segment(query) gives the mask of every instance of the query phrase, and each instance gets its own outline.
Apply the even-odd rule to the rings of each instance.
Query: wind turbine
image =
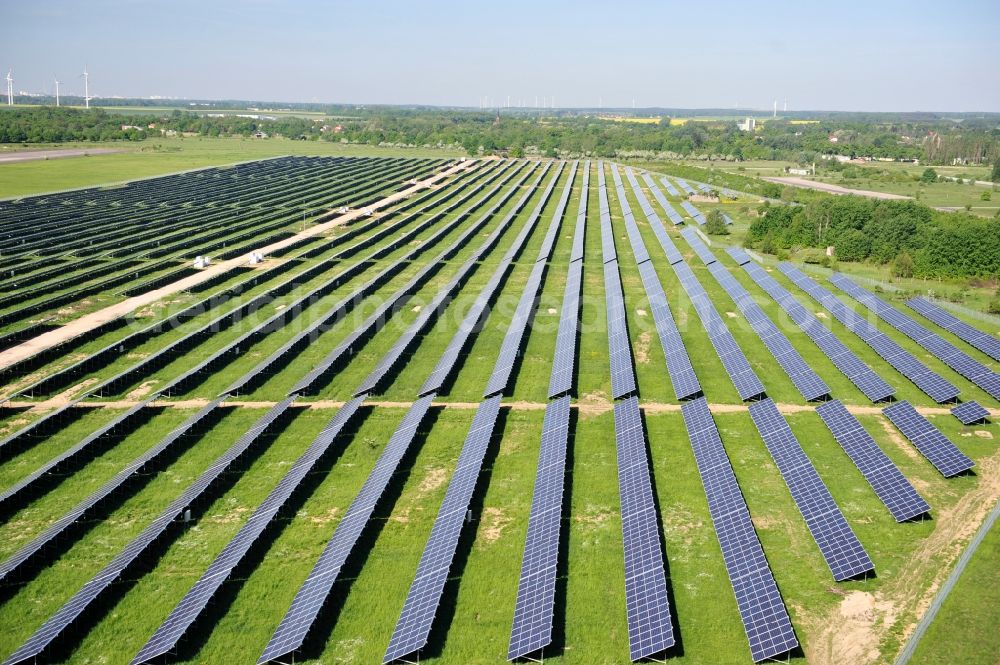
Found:
[[[89,103],[91,99],[89,92],[89,73],[85,64],[85,68],[82,77],[84,78],[85,90],[84,101],[85,99],[85,108],[89,109]]]
[[[56,106],[59,107],[60,105],[60,94],[59,89],[60,81],[56,78],[54,78],[55,88],[55,94]]]
[[[12,68],[10,68],[6,77],[7,89],[8,105],[11,106],[13,105],[13,85]]]

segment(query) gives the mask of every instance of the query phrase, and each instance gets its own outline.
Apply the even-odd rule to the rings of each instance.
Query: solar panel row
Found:
[[[179,641],[203,612],[233,571],[244,559],[251,548],[308,474],[327,452],[336,438],[361,406],[365,398],[355,398],[344,405],[336,414],[247,520],[239,531],[218,555],[200,578],[186,594],[131,661],[132,665],[149,662],[175,650]]]
[[[667,190],[670,195],[675,196],[680,196],[680,193],[668,179],[664,177],[660,177],[660,181],[664,186]]]
[[[567,280],[565,285],[548,392],[549,399],[572,391],[576,351],[576,340],[579,327],[580,305],[586,225],[587,202],[589,191],[590,161],[585,164],[576,228],[573,240],[573,250],[567,273]]]
[[[874,565],[810,460],[803,451],[787,422],[769,398],[749,405],[749,413],[769,452],[791,493],[796,504],[836,581],[846,580],[874,570]]]
[[[790,619],[757,536],[748,510],[705,398],[700,398],[682,404],[682,412],[708,502],[710,512],[754,661],[759,662],[786,653],[798,645]]]
[[[695,190],[684,180],[678,177],[674,176],[674,179],[684,192],[688,194],[694,194]]]
[[[692,227],[687,226],[679,231],[698,256],[701,261],[707,266],[713,264],[717,260],[715,256],[701,240],[696,230]]]
[[[547,404],[542,428],[540,449],[516,600],[508,653],[508,659],[513,660],[541,650],[552,642],[554,601],[562,511],[565,467],[570,420],[570,395],[563,395]]]
[[[675,272],[693,305],[703,325],[716,352],[743,401],[751,400],[764,394],[765,389],[718,313],[714,305],[689,266],[682,262],[673,265]]]
[[[835,273],[830,280],[839,288],[873,312],[881,319],[919,344],[951,368],[981,388],[995,399],[1000,400],[1000,375],[974,359],[937,334],[929,330],[890,305],[874,294],[862,288],[841,273]]]
[[[462,527],[466,520],[467,514],[499,413],[501,396],[497,395],[486,399],[481,403],[466,438],[457,464],[418,566],[416,573],[383,659],[387,663],[403,658],[419,650],[426,644],[456,550]]]
[[[779,304],[793,322],[810,337],[819,348],[848,379],[872,401],[876,402],[890,398],[894,393],[893,388],[876,374],[868,365],[863,362],[844,344],[812,313],[808,311],[797,301],[795,297],[762,268],[747,257],[747,261],[741,264],[751,279]]]
[[[834,437],[864,476],[880,499],[898,522],[909,520],[929,512],[930,507],[885,454],[853,415],[836,399],[818,406],[817,411]]]
[[[651,313],[664,354],[669,375],[677,400],[683,400],[701,393],[702,389],[678,330],[663,288],[652,261],[646,261],[639,264],[639,271],[650,306]],[[642,191],[631,169],[626,169],[626,175],[647,219],[652,226],[663,231],[662,225]],[[633,243],[633,253],[638,257],[639,253],[635,251],[638,244],[645,252],[645,245],[640,233],[636,233],[629,236]]]
[[[118,580],[140,556],[155,544],[161,541],[161,537],[174,522],[206,492],[213,486],[217,479],[233,465],[291,404],[294,398],[289,398],[276,405],[263,416],[205,471],[138,536],[107,565],[88,582],[5,661],[4,665],[16,665],[22,663],[34,662],[53,642],[71,628],[74,622]]]
[[[380,454],[364,484],[337,525],[331,538],[279,624],[258,661],[261,664],[281,659],[301,648],[327,600],[342,568],[357,542],[404,455],[412,442],[431,405],[434,395],[429,395],[418,399],[413,403]]]
[[[683,219],[673,208],[656,185],[652,177],[648,172],[644,172],[643,177],[653,196],[661,207],[668,215],[672,223],[676,225],[683,223]],[[648,216],[655,213],[650,205],[648,212],[644,207],[644,211]]]
[[[964,322],[935,304],[921,297],[914,297],[905,304],[939,326],[950,332],[995,360],[1000,361],[1000,340]]]
[[[680,203],[681,206],[698,225],[701,226],[705,225],[707,221],[703,214],[692,204],[686,200],[682,200]]]
[[[951,413],[965,425],[969,425],[986,420],[990,414],[986,409],[974,401],[969,401],[962,403],[951,409]]]
[[[781,263],[778,269],[826,309],[842,324],[857,335],[887,362],[938,403],[954,400],[960,392],[957,388],[929,369],[890,338],[870,324],[865,319],[849,308],[840,299],[790,264]]]
[[[911,405],[903,400],[883,409],[883,412],[924,457],[926,457],[943,476],[950,477],[969,470],[976,464],[963,453],[932,424]]]
[[[805,361],[783,333],[764,312],[749,293],[714,256],[692,229],[686,228],[681,233],[703,259],[712,258],[706,264],[711,274],[733,300],[753,329],[788,376],[806,401],[818,400],[830,394],[830,388]]]

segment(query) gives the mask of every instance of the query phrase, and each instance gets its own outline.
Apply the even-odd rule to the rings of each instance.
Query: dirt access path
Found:
[[[0,353],[0,370],[77,336],[110,321],[124,316],[139,308],[150,304],[170,295],[194,286],[247,263],[248,259],[245,255],[212,265],[195,274],[158,289],[137,296],[76,319],[52,331],[45,333]],[[339,226],[364,216],[369,211],[385,208],[450,176],[469,169],[478,168],[481,162],[465,161],[452,166],[366,207],[348,212],[316,225],[276,243],[254,250],[265,256],[307,238],[323,234]]]
[[[838,195],[854,195],[877,199],[889,199],[900,200],[913,198],[908,196],[875,191],[850,189],[834,184],[813,181],[797,177],[762,177],[763,180],[775,183],[816,190]]]
[[[92,148],[88,149],[69,149],[47,150],[34,150],[5,153],[0,153],[0,164],[39,160],[43,160],[91,155],[110,154],[124,152],[125,150],[101,148]]]

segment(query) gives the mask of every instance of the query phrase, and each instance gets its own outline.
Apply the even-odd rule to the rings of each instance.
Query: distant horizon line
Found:
[[[234,103],[259,105],[254,108],[238,109],[233,110],[280,111],[283,108],[265,108],[260,105],[331,106],[365,108],[379,107],[400,108],[422,108],[488,112],[510,110],[521,112],[541,111],[648,112],[705,112],[722,111],[734,114],[755,113],[766,116],[773,116],[773,108],[754,107],[686,106],[521,106],[492,105],[487,107],[455,104],[440,104],[413,102],[348,102],[272,100],[266,101],[232,98],[102,95],[90,95],[91,108],[96,100],[113,100],[173,103]],[[971,114],[1000,115],[1000,110],[926,110],[916,109],[876,110],[860,109],[844,110],[822,109],[791,109],[778,111],[778,117],[800,113],[811,114],[842,114],[861,113],[884,114],[932,114],[941,115],[952,114],[967,115]],[[55,99],[55,93],[20,91],[14,94],[15,106],[30,106],[34,104],[17,104],[17,98],[40,99]],[[60,100],[84,99],[84,95],[75,93],[59,93]]]

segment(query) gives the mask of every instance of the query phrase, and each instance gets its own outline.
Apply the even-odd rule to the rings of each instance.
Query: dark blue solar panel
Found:
[[[959,319],[935,304],[921,297],[916,297],[906,302],[910,308],[919,313],[934,323],[950,332],[995,360],[1000,361],[1000,340],[985,332],[981,331]]]
[[[565,466],[570,416],[570,397],[565,395],[550,402],[547,406],[542,430],[538,464],[529,518],[508,654],[508,659],[512,660],[538,651],[551,643],[556,579],[562,511]]]
[[[731,246],[726,249],[726,251],[737,264],[741,266],[751,262],[751,258],[747,252],[741,248]]]
[[[400,659],[419,651],[426,644],[458,543],[459,538],[499,412],[500,396],[494,396],[481,403],[465,441],[458,462],[419,564],[416,574],[383,660],[385,664]]]
[[[989,411],[974,401],[969,401],[962,403],[951,409],[951,413],[965,425],[969,425],[986,420],[990,415]]]
[[[916,411],[908,402],[901,401],[883,409],[883,412],[924,457],[928,459],[943,476],[950,477],[969,470],[976,464],[963,453],[923,416]]]
[[[675,644],[667,595],[664,561],[650,475],[643,427],[637,397],[633,396],[616,403],[614,408],[619,484],[624,550],[627,618],[629,627],[630,657],[634,661],[659,653]]]
[[[617,260],[604,264],[608,339],[611,370],[612,398],[617,399],[636,391],[636,386],[624,302]]]
[[[818,406],[817,411],[838,442],[859,469],[883,503],[898,522],[914,518],[929,512],[930,507],[885,454],[853,415],[837,399]]]
[[[669,180],[665,177],[661,177],[660,181],[667,190],[670,195],[675,196],[680,196],[680,193]]]
[[[784,654],[798,645],[789,617],[753,526],[750,515],[705,399],[699,398],[682,405],[682,412],[707,498],[712,519],[749,643],[752,659],[757,662]]]
[[[957,388],[929,369],[885,334],[879,331],[866,320],[848,307],[840,299],[790,264],[782,263],[778,268],[798,286],[824,307],[842,324],[857,335],[887,362],[938,403],[954,400],[960,392]]]
[[[413,440],[431,405],[434,395],[427,395],[414,402],[386,445],[361,489],[338,524],[331,538],[267,645],[257,663],[266,663],[291,654],[301,647],[313,626],[331,591],[348,556],[353,550],[378,502],[396,471],[403,457]]]
[[[850,380],[874,403],[894,395],[894,390],[826,328],[813,313],[808,311],[782,286],[760,266],[752,262],[743,263],[743,268],[754,281],[775,300],[796,324],[805,332],[844,375]]]
[[[874,294],[862,288],[840,273],[835,273],[830,280],[847,294],[862,304],[891,326],[909,337],[957,372],[974,383],[996,399],[1000,400],[1000,375],[969,356],[937,334],[932,332],[890,305]]]
[[[749,413],[789,489],[835,580],[840,581],[852,578],[873,570],[873,563],[848,523],[785,420],[769,398],[749,405]]]

